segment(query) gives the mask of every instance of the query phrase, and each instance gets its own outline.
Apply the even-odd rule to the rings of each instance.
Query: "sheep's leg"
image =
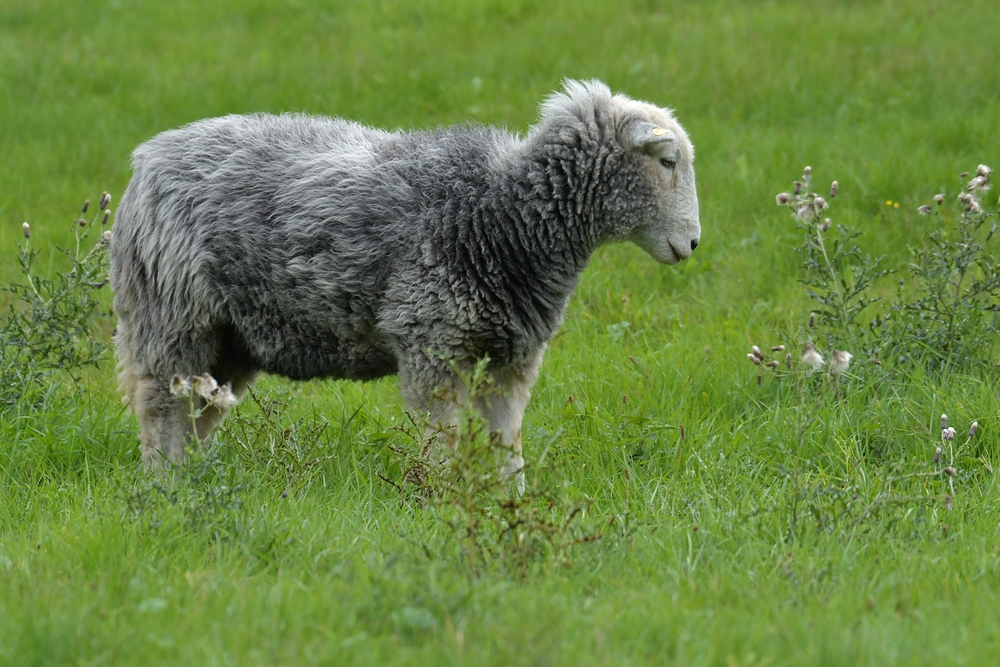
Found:
[[[131,405],[138,419],[140,427],[141,452],[146,470],[160,469],[171,463],[178,463],[184,460],[184,447],[189,441],[193,431],[189,412],[190,408],[188,402],[170,394],[168,383],[150,377],[132,380]]]
[[[530,398],[530,389],[536,380],[544,351],[543,347],[527,364],[496,370],[494,376],[496,391],[477,399],[476,408],[488,422],[491,434],[508,453],[501,470],[514,484],[519,494],[525,491],[524,459],[522,454],[521,429],[524,412]],[[429,456],[439,438],[443,437],[451,448],[455,447],[457,407],[468,400],[467,389],[459,384],[449,366],[441,360],[420,355],[400,363],[399,377],[403,396],[409,407],[430,415],[430,424],[425,442],[425,456]],[[447,396],[448,391],[455,392],[453,396]]]
[[[457,426],[457,415],[458,397],[450,395],[456,388],[456,379],[448,364],[441,359],[418,352],[399,359],[399,370],[398,375],[402,397],[408,408],[428,418],[428,425],[424,433],[423,454],[430,461],[437,444],[443,439],[451,450],[455,445],[455,430]]]
[[[522,451],[521,430],[524,412],[530,399],[530,390],[537,377],[544,350],[540,350],[534,359],[526,366],[504,369],[496,374],[495,380],[498,392],[483,398],[480,410],[488,421],[491,433],[506,451],[506,459],[502,468],[503,474],[508,477],[515,486],[519,496],[524,493],[526,484]]]
[[[518,495],[523,494],[525,487],[524,460],[522,453],[521,428],[524,412],[530,397],[529,384],[520,382],[507,382],[500,388],[502,393],[492,395],[483,400],[485,404],[481,409],[488,422],[491,435],[505,451],[505,460],[502,466],[502,474],[515,485]]]

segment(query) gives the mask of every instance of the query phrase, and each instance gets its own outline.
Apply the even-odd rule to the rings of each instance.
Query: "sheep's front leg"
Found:
[[[521,430],[524,413],[531,396],[530,390],[537,377],[543,351],[539,351],[535,359],[525,366],[501,370],[496,375],[495,380],[498,392],[487,396],[481,409],[489,423],[490,430],[507,452],[507,457],[503,467],[503,473],[515,484],[518,495],[524,494],[526,486],[522,451]]]

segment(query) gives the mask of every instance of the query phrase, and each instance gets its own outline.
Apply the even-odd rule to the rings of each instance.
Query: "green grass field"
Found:
[[[199,118],[229,113],[299,111],[348,117],[381,127],[421,128],[473,120],[526,131],[542,99],[566,78],[600,78],[619,91],[673,108],[696,144],[703,241],[691,261],[660,267],[634,246],[606,246],[595,254],[547,356],[524,423],[525,453],[533,485],[551,492],[555,517],[573,502],[589,501],[574,525],[599,540],[542,552],[523,572],[493,561],[471,568],[440,507],[406,498],[380,476],[399,481],[405,416],[394,378],[373,383],[260,381],[258,397],[281,402],[272,428],[252,400],[240,405],[212,451],[168,481],[142,474],[134,419],[120,407],[110,355],[96,368],[56,382],[40,404],[9,406],[0,423],[0,663],[12,665],[486,664],[829,665],[994,664],[1000,661],[1000,487],[1000,403],[995,366],[937,371],[866,364],[860,354],[836,390],[830,380],[762,379],[746,356],[751,345],[787,344],[798,356],[812,303],[800,282],[799,231],[773,198],[812,164],[818,191],[840,180],[832,218],[865,231],[861,246],[904,274],[914,246],[938,223],[915,210],[940,191],[953,203],[963,171],[1000,164],[1000,70],[996,61],[1000,13],[988,2],[736,2],[421,0],[410,2],[63,0],[3,0],[0,14],[0,285],[16,280],[22,221],[30,221],[41,272],[61,271],[80,204],[108,189],[117,201],[129,180],[129,152],[153,134]],[[957,430],[954,479],[930,475],[942,412]],[[96,322],[97,336],[106,339],[112,323]],[[964,434],[974,419],[980,430],[971,442]]]

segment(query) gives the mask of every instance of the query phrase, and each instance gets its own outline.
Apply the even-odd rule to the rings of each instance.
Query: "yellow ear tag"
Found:
[[[662,136],[670,134],[670,130],[658,127],[652,128],[652,134],[655,136]]]

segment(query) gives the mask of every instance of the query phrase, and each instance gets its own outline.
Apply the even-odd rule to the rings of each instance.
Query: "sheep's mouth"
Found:
[[[670,256],[667,258],[659,260],[664,264],[671,265],[676,264],[685,258],[669,240],[666,245],[670,252]]]

